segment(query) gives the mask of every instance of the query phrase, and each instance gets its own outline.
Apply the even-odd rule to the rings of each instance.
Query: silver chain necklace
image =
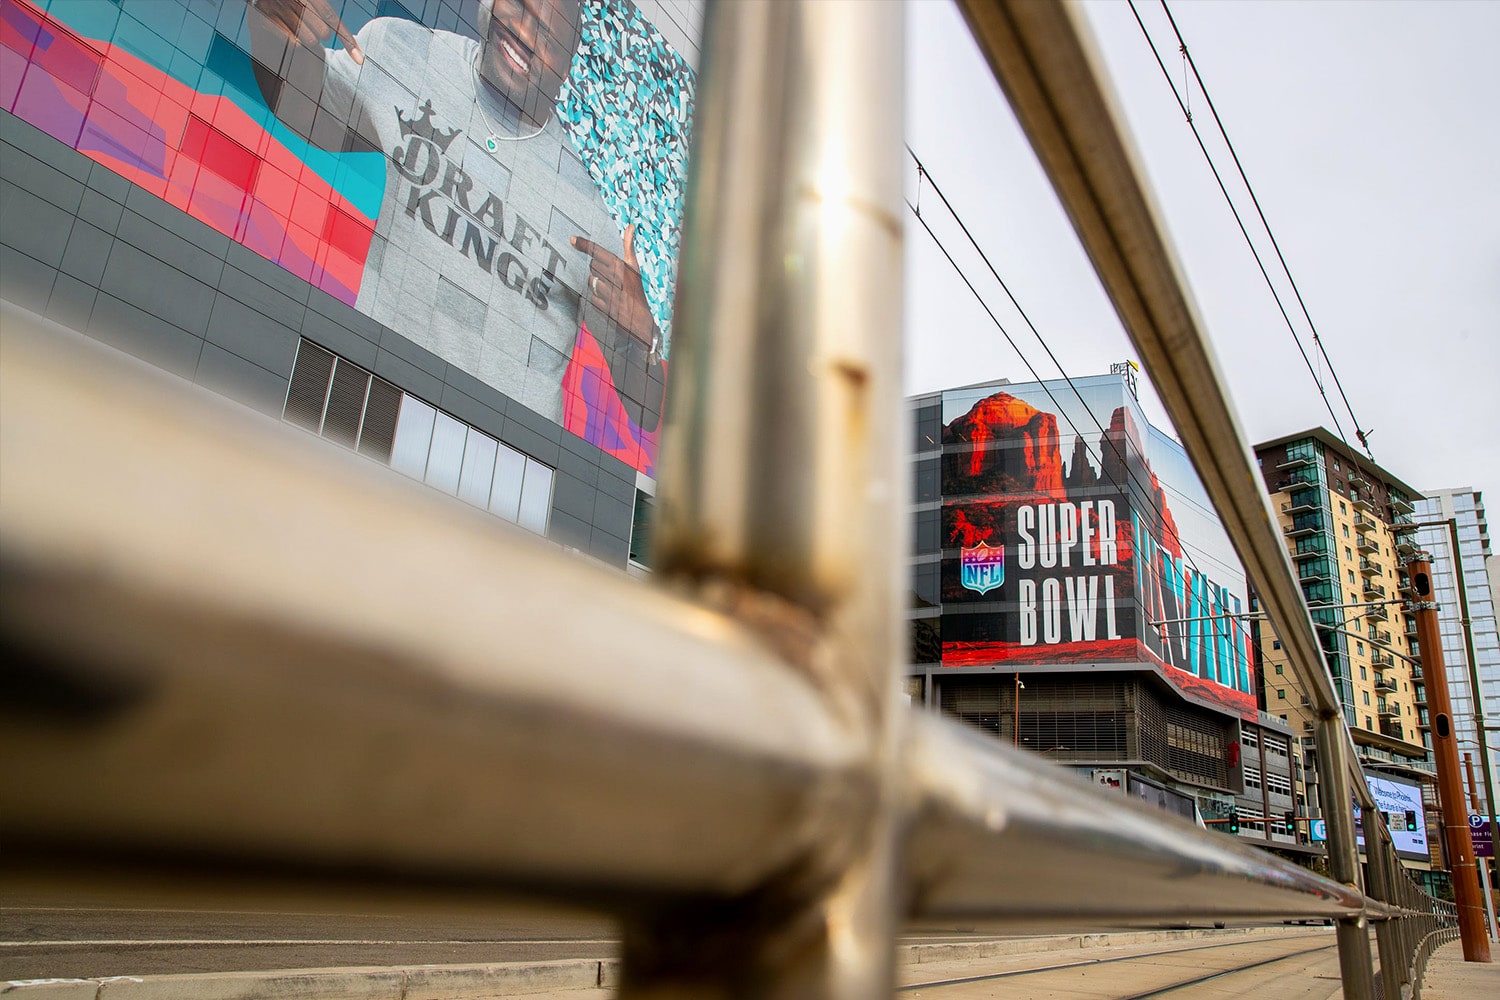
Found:
[[[483,105],[483,84],[477,72],[477,66],[471,63],[471,72],[476,88],[476,103],[484,123],[490,134],[484,140],[485,148],[492,153],[498,152],[501,142],[512,141],[524,141],[540,135],[548,127],[545,122],[535,131],[525,135],[502,135],[489,119]],[[476,61],[482,54],[483,48],[476,57]]]

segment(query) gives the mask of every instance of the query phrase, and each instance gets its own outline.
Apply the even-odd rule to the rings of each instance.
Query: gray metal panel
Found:
[[[600,472],[596,484],[601,494],[610,496],[627,503],[633,505],[636,491],[634,471],[611,456],[601,454]],[[620,472],[629,473],[630,479],[621,478]],[[614,470],[611,465],[618,465],[619,471]]]
[[[67,245],[62,258],[61,269],[66,273],[96,286],[102,279],[109,254],[115,240],[112,232],[107,232],[79,218],[72,223],[72,229],[67,238]],[[97,198],[107,204],[111,204],[90,191],[84,199]]]
[[[629,544],[627,539],[621,538],[602,530],[596,525],[591,533],[589,551],[595,557],[616,565],[622,566],[627,562],[629,554]]]
[[[503,428],[504,418],[502,411],[494,409],[458,390],[449,382],[444,385],[441,397],[437,402],[439,406],[490,436],[498,439]]]
[[[203,344],[194,381],[205,387],[274,417],[280,417],[288,386],[288,377],[276,374],[212,344]]]
[[[50,165],[11,145],[0,144],[0,162],[3,162],[6,179],[22,190],[30,191],[70,213],[76,213],[85,189],[83,183],[62,173]]]
[[[100,285],[101,290],[132,304],[177,327],[200,335],[206,329],[216,293],[212,286],[197,280],[154,256],[131,245],[122,238],[114,245]]]
[[[65,273],[59,273],[56,277],[45,313],[48,318],[76,330],[83,330],[87,328],[98,293],[95,285],[78,279]]]
[[[142,188],[132,185],[125,198],[125,207],[160,227],[168,230],[178,238],[185,240],[222,262],[233,242],[229,238]]]
[[[530,430],[535,434],[560,447],[560,440],[564,435],[561,427],[517,401],[511,401],[506,410],[506,415],[509,420]],[[555,459],[547,461],[549,465],[556,465]]]
[[[556,442],[517,421],[508,413],[500,437],[504,442],[553,468],[557,466],[559,446]]]
[[[301,329],[306,309],[303,302],[289,297],[255,277],[235,267],[225,265],[218,287],[220,292],[293,330]]]
[[[114,234],[119,224],[123,210],[122,205],[96,190],[88,189],[83,192],[78,210],[79,218],[96,226],[108,234]]]
[[[300,327],[303,336],[358,365],[374,371],[379,350],[378,344],[372,342],[321,314],[310,309],[305,311]]]
[[[169,229],[142,215],[127,205],[116,231],[116,238],[208,285],[217,285],[221,279],[224,265],[222,255],[215,255],[179,235],[186,226]],[[185,214],[178,212],[183,222],[190,221]]]
[[[633,517],[633,504],[599,493],[593,509],[593,522],[595,529],[628,539],[631,532]]]
[[[86,182],[93,164],[91,160],[26,122],[7,113],[0,124],[0,139],[16,147],[71,178],[80,182]]]
[[[418,397],[435,405],[441,398],[443,387],[441,379],[417,367],[398,355],[382,348],[378,350],[373,370],[376,374]]]
[[[561,439],[557,467],[559,472],[573,477],[588,485],[590,489],[594,488],[599,477],[599,469],[597,459],[597,448],[593,456],[580,455],[574,441],[591,449],[593,448],[572,434],[564,434]]]
[[[429,373],[439,379],[445,379],[447,364],[441,358],[391,330],[383,328],[379,342],[382,349]],[[311,308],[318,309],[318,303],[310,302]],[[346,311],[358,316],[352,309]]]
[[[92,162],[87,181],[88,188],[104,195],[119,204],[123,205],[132,187],[132,183],[102,164]]]
[[[564,473],[560,473],[554,477],[552,500],[554,513],[559,511],[588,522],[593,522],[597,492],[593,486]]]
[[[221,293],[215,299],[206,333],[208,341],[278,376],[289,379],[299,340],[296,330],[267,317],[240,302]]]
[[[392,332],[377,321],[321,290],[309,287],[306,299],[309,309],[348,328],[369,340],[380,342]]]
[[[497,413],[504,414],[510,402],[508,397],[494,388],[455,366],[449,364],[445,376],[445,382],[460,392]]]
[[[553,509],[549,522],[547,536],[558,543],[586,550],[590,548],[591,528],[587,522],[561,511]]]
[[[0,298],[14,302],[34,312],[40,313],[45,311],[57,273],[55,269],[25,254],[0,244]]]
[[[225,263],[266,284],[300,304],[307,304],[312,290],[309,284],[285,269],[237,243],[231,243],[225,256]]]
[[[0,242],[54,268],[61,264],[74,218],[73,214],[50,203],[24,189],[18,189],[11,193],[0,212]]]
[[[201,338],[170,325],[132,305],[104,292],[100,292],[86,332],[93,337],[175,374],[191,378],[196,370],[203,343]]]

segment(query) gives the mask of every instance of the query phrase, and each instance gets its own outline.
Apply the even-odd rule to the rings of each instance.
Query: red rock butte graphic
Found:
[[[975,447],[968,460],[968,475],[974,486],[1013,495],[1015,499],[1036,498],[1066,499],[1056,417],[1006,393],[1000,392],[979,401],[964,415],[953,420],[944,430],[944,443],[971,442]],[[1019,447],[1003,447],[1009,442],[1017,442]]]

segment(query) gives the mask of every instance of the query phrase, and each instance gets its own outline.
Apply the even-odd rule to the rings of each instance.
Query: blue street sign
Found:
[[[1314,819],[1309,822],[1309,833],[1311,841],[1316,842],[1326,841],[1327,837],[1326,830],[1326,821],[1322,819]]]

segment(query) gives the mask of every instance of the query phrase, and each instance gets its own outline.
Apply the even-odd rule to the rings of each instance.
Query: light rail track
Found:
[[[1305,942],[1306,935],[1289,935],[1252,941],[1241,939],[1235,941],[1137,952],[1026,968],[1010,969],[993,973],[932,980],[900,986],[899,993],[940,990],[983,983],[1010,981],[1015,990],[993,995],[1033,996],[1031,985],[1021,986],[1028,978],[1080,969],[1093,969],[1101,966],[1148,962],[1152,960],[1233,949],[1260,948],[1284,942]],[[1129,992],[1134,986],[1122,983],[1122,992],[1108,994],[1118,1000],[1141,1000],[1175,993],[1230,976],[1249,972],[1310,955],[1335,951],[1337,942],[1330,940],[1324,944],[1287,953],[1260,956],[1227,968],[1218,968],[1188,978]]]

